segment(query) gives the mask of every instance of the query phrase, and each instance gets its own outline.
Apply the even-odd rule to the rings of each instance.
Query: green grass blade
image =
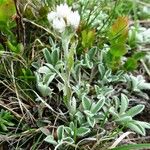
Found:
[[[146,148],[150,149],[150,144],[128,144],[130,145],[126,145],[114,148],[111,150],[138,150]]]

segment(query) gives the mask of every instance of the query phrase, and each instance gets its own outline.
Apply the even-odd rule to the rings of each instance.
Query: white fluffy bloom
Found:
[[[56,10],[58,17],[67,18],[67,17],[71,12],[71,8],[69,7],[68,6],[65,2],[64,6],[62,3],[60,6],[57,6]]]
[[[78,28],[80,21],[80,16],[78,12],[77,11],[73,12],[73,10],[67,17],[67,24],[74,27],[76,30]]]
[[[70,7],[65,3],[66,4],[62,4],[56,7],[56,11],[51,11],[53,12],[48,13],[47,17],[50,23],[51,21],[53,28],[57,30],[57,31],[61,33],[62,32],[66,30],[64,29],[68,26],[69,26],[76,30],[78,28],[80,21],[80,16],[78,12],[79,11],[72,11],[71,8],[72,7]]]
[[[65,21],[61,18],[56,18],[54,19],[53,20],[53,25],[52,23],[53,28],[54,28],[59,31],[57,32],[61,32],[60,33],[64,31],[66,26]]]
[[[50,13],[48,13],[47,17],[50,22],[54,20],[57,16],[57,13],[53,11]]]

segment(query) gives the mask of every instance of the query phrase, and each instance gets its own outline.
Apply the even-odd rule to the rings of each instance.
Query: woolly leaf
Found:
[[[94,114],[98,112],[103,106],[105,102],[105,101],[104,97],[103,99],[101,99],[96,103],[94,107],[91,107],[91,112]]]
[[[51,54],[50,53],[48,49],[46,48],[44,48],[43,51],[44,57],[47,63],[52,64]]]
[[[128,115],[133,117],[142,112],[145,107],[145,106],[140,104],[140,105],[135,106],[129,109],[126,113]]]
[[[54,139],[53,135],[49,135],[43,140],[51,144],[56,145],[57,145],[57,143]]]
[[[121,95],[121,100],[120,113],[119,111],[120,114],[124,113],[127,109],[128,107],[129,101],[126,95],[122,94]]]
[[[128,123],[127,126],[129,128],[133,131],[135,131],[135,132],[140,134],[144,136],[145,134],[141,128],[137,125],[131,122],[132,123]]]
[[[89,132],[90,132],[90,129],[85,127],[81,127],[77,129],[77,135],[79,136],[83,136]]]
[[[85,111],[86,110],[90,110],[91,104],[92,103],[90,99],[88,97],[84,96],[82,98],[82,105]]]
[[[58,140],[62,140],[64,137],[64,126],[62,125],[58,127],[57,132]]]

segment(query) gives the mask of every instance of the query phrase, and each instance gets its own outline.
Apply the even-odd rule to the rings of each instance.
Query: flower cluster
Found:
[[[53,11],[49,13],[48,14],[47,19],[48,17],[49,22],[51,22],[54,29],[56,29],[58,32],[62,33],[62,32],[66,30],[64,29],[68,26],[69,26],[76,30],[78,28],[80,21],[80,16],[78,12],[79,11],[72,11],[71,8],[72,7],[70,7],[65,3],[66,4],[62,4],[56,7],[56,11]]]

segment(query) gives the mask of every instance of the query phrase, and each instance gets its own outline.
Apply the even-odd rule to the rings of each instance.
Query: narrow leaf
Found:
[[[126,95],[122,94],[121,95],[121,103],[120,110],[120,114],[124,113],[126,111],[128,107],[129,101]]]
[[[53,135],[49,135],[43,140],[51,144],[56,145],[57,145],[57,143],[54,139]]]
[[[77,135],[79,136],[83,136],[91,131],[90,130],[90,129],[85,127],[81,127],[77,129]]]
[[[48,63],[52,64],[51,55],[48,49],[46,48],[44,48],[43,51],[44,57],[47,63]]]
[[[105,99],[103,98],[104,99],[100,99],[93,108],[91,106],[91,111],[94,115],[96,113],[102,108],[105,103]]]
[[[145,136],[145,134],[141,128],[137,125],[132,122],[130,123],[128,123],[127,126],[129,128],[133,131],[135,131],[135,132],[144,136]]]
[[[90,110],[91,106],[91,102],[92,103],[90,99],[88,97],[84,96],[82,98],[82,105],[85,111],[86,110]]]
[[[58,127],[57,132],[58,139],[61,140],[64,136],[64,126],[62,125]]]
[[[72,144],[73,142],[74,144],[74,140],[70,137],[65,137],[67,138],[63,138],[63,141],[65,141]]]
[[[135,106],[130,109],[126,112],[126,114],[133,117],[142,112],[145,107],[145,106],[140,104],[140,105]]]
[[[121,117],[121,118],[114,120],[117,122],[125,123],[132,120],[132,117],[130,116],[124,116],[126,117]]]
[[[95,122],[96,123],[94,118],[88,117],[87,116],[87,120],[89,124],[92,128],[95,126]]]

